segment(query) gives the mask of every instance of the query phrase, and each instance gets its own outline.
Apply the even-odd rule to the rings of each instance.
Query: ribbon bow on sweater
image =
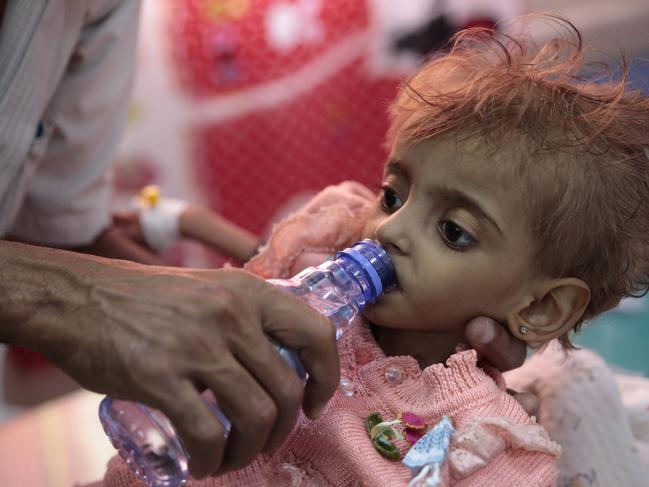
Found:
[[[452,422],[448,416],[443,416],[436,426],[419,439],[411,449],[407,453],[402,462],[412,471],[413,477],[407,487],[437,487],[440,483],[440,468],[446,458],[447,453],[449,449],[451,436],[455,431]]]

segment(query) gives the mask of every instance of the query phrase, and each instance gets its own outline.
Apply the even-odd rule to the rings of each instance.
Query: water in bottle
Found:
[[[385,289],[393,285],[395,280],[394,268],[386,251],[376,241],[364,240],[336,254],[334,258],[314,267],[309,267],[290,279],[273,279],[269,281],[283,290],[299,297],[320,313],[330,318],[338,339],[352,320],[365,306],[378,298]],[[189,477],[188,456],[173,426],[163,413],[142,404],[107,397],[101,402],[99,414],[103,428],[120,455],[139,478],[152,487],[176,487],[184,484]],[[304,382],[307,376],[297,353],[276,343],[277,351]],[[203,395],[206,404],[223,425],[227,434],[232,424],[221,411],[210,392],[206,391]]]

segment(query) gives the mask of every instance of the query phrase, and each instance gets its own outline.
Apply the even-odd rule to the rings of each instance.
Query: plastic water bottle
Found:
[[[315,267],[309,267],[290,279],[285,280],[275,279],[269,281],[287,292],[300,297],[313,308],[330,319],[336,330],[336,340],[340,337],[352,320],[367,304],[376,300],[386,288],[392,286],[395,280],[394,268],[386,251],[376,241],[364,240],[336,254],[335,258]],[[184,484],[189,477],[188,456],[173,426],[165,415],[140,403],[113,399],[107,396],[100,404],[99,415],[103,428],[120,455],[138,477],[152,487],[176,487]],[[306,381],[307,375],[296,352],[276,344],[279,353],[302,380]],[[223,425],[227,435],[230,431],[231,423],[220,410],[211,393],[207,390],[203,395],[204,401]]]

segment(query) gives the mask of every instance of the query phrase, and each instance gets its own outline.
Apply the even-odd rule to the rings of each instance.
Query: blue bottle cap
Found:
[[[393,265],[387,252],[378,242],[368,239],[356,243],[351,247],[337,253],[336,258],[345,256],[351,259],[360,266],[369,278],[369,283],[371,287],[371,295],[368,300],[373,301],[382,293],[384,289],[394,284],[395,280],[395,274]]]

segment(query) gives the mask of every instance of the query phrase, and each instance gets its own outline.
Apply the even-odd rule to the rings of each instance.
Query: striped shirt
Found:
[[[29,242],[61,246],[74,246],[88,244],[109,224],[110,168],[115,149],[125,121],[133,73],[139,10],[139,0],[7,0],[0,28],[0,237],[7,235]]]

